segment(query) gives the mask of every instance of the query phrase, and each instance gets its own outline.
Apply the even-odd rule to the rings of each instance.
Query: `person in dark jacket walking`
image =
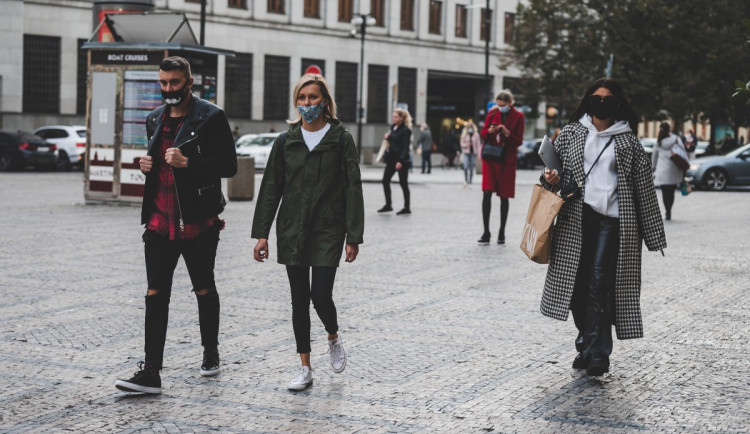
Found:
[[[546,169],[539,180],[546,189],[556,192],[567,186],[576,186],[580,194],[568,195],[557,217],[552,233],[553,238],[549,264],[541,302],[541,314],[560,320],[566,320],[571,311],[578,334],[574,342],[577,352],[572,368],[585,369],[588,375],[600,376],[609,371],[613,344],[611,327],[615,325],[618,339],[641,338],[643,333],[640,305],[642,243],[651,251],[667,248],[665,234],[654,185],[650,160],[636,136],[638,118],[627,100],[620,84],[611,78],[597,79],[586,91],[580,103],[554,144],[563,166],[563,174]]]
[[[253,220],[252,237],[258,240],[253,252],[255,261],[262,262],[269,257],[268,236],[278,208],[276,227],[278,262],[285,265],[291,288],[293,326],[297,349],[302,365],[301,372],[287,385],[290,390],[303,390],[312,385],[309,306],[311,301],[328,334],[328,349],[332,371],[342,373],[346,365],[346,356],[339,331],[337,313],[332,296],[334,281],[344,245],[346,262],[352,262],[357,258],[364,231],[364,205],[358,154],[353,138],[336,117],[336,104],[324,78],[320,75],[306,74],[300,78],[293,91],[293,101],[299,113],[297,119],[289,122],[289,129],[275,140],[261,184]]]
[[[410,193],[408,183],[408,177],[410,157],[409,153],[412,133],[411,129],[412,123],[411,116],[407,110],[399,108],[393,111],[392,118],[393,123],[389,130],[383,137],[389,142],[389,147],[385,157],[386,166],[384,172],[382,181],[386,203],[378,212],[388,212],[393,210],[392,206],[391,189],[390,183],[394,173],[398,172],[399,176],[399,182],[403,192],[404,198],[404,207],[396,215],[410,214]]]
[[[180,256],[184,259],[198,303],[201,343],[204,349],[200,375],[215,376],[220,370],[218,346],[220,304],[214,276],[214,266],[220,231],[225,225],[218,217],[226,204],[221,188],[221,178],[233,177],[237,170],[236,153],[231,130],[224,112],[218,107],[191,94],[193,81],[188,60],[175,56],[165,58],[159,66],[159,81],[165,103],[147,116],[148,153],[140,159],[140,168],[146,177],[142,206],[141,221],[146,229],[143,235],[148,288],[145,300],[145,361],[139,363],[140,370],[130,380],[117,380],[115,386],[122,391],[155,394],[161,393],[160,371],[162,366],[173,274]]]

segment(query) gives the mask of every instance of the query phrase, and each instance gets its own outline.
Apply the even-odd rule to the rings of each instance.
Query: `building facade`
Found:
[[[372,18],[365,29],[361,105],[363,109],[363,148],[378,146],[395,106],[408,107],[416,123],[427,122],[439,142],[445,140],[458,119],[482,120],[488,99],[499,89],[507,87],[521,95],[518,102],[523,105],[522,92],[518,87],[519,70],[498,68],[498,56],[509,51],[518,0],[489,0],[471,0],[207,0],[205,45],[235,51],[236,57],[220,57],[216,100],[243,134],[284,128],[285,120],[292,117],[291,92],[297,80],[310,66],[317,66],[331,85],[339,108],[339,116],[353,133],[356,128],[360,86],[361,28],[351,22],[363,13]],[[86,109],[86,52],[78,49],[92,34],[99,10],[127,8],[127,0],[117,3],[94,0],[0,0],[0,51],[0,112],[3,129],[32,129],[50,123],[84,124]],[[150,4],[154,11],[185,12],[194,32],[200,38],[200,0],[133,0],[129,3]],[[489,96],[484,64],[489,59]],[[527,125],[528,135],[534,136],[534,125]],[[484,51],[489,37],[489,57]],[[482,24],[489,18],[489,27]]]

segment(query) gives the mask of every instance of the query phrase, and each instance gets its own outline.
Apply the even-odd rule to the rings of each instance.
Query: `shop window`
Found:
[[[378,65],[369,65],[368,70],[369,79],[368,83],[367,120],[371,123],[383,123],[388,122],[390,118],[388,110],[388,97],[389,93],[388,84],[388,66]]]
[[[289,88],[290,76],[290,58],[288,57],[265,55],[264,80],[264,120],[280,120],[285,119],[289,116],[290,98],[290,92]]]
[[[225,67],[225,109],[228,117],[244,119],[251,119],[252,115],[252,91],[253,55],[249,53],[241,53],[237,52],[234,57],[227,57]]]
[[[416,105],[417,83],[417,72],[416,68],[408,68],[398,67],[398,103],[406,103],[408,106],[408,110],[414,120],[416,117]]]
[[[61,59],[61,37],[56,37],[24,34],[23,43],[23,87],[22,108],[25,113],[59,113],[60,105],[60,91],[61,83],[60,79]]]
[[[345,122],[357,122],[358,96],[358,64],[349,62],[336,62],[336,81],[334,93],[338,112],[338,118]]]

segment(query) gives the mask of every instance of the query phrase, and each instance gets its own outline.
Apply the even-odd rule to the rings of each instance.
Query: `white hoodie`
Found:
[[[592,122],[591,116],[586,114],[578,121],[588,129],[589,133],[586,138],[584,150],[584,160],[583,164],[584,174],[591,170],[585,182],[584,196],[583,200],[597,212],[610,217],[619,218],[617,184],[618,180],[615,153],[615,145],[614,140],[601,156],[596,165],[591,168],[602,150],[612,136],[632,131],[627,121],[618,121],[604,131],[598,131]]]

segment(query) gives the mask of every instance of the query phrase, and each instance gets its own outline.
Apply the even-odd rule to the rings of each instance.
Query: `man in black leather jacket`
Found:
[[[221,188],[221,178],[233,176],[237,170],[236,152],[230,126],[223,111],[215,105],[194,96],[191,92],[193,81],[188,60],[175,56],[166,58],[160,64],[159,79],[165,103],[147,116],[148,153],[140,159],[140,167],[146,178],[140,223],[145,225],[144,240],[148,288],[146,297],[145,328],[145,361],[139,363],[140,370],[129,380],[117,380],[115,386],[123,391],[156,394],[161,393],[160,371],[162,367],[173,273],[180,256],[184,258],[198,303],[201,340],[204,350],[200,374],[210,377],[219,373],[218,337],[220,304],[214,278],[214,266],[220,231],[225,225],[218,217],[226,203]]]

